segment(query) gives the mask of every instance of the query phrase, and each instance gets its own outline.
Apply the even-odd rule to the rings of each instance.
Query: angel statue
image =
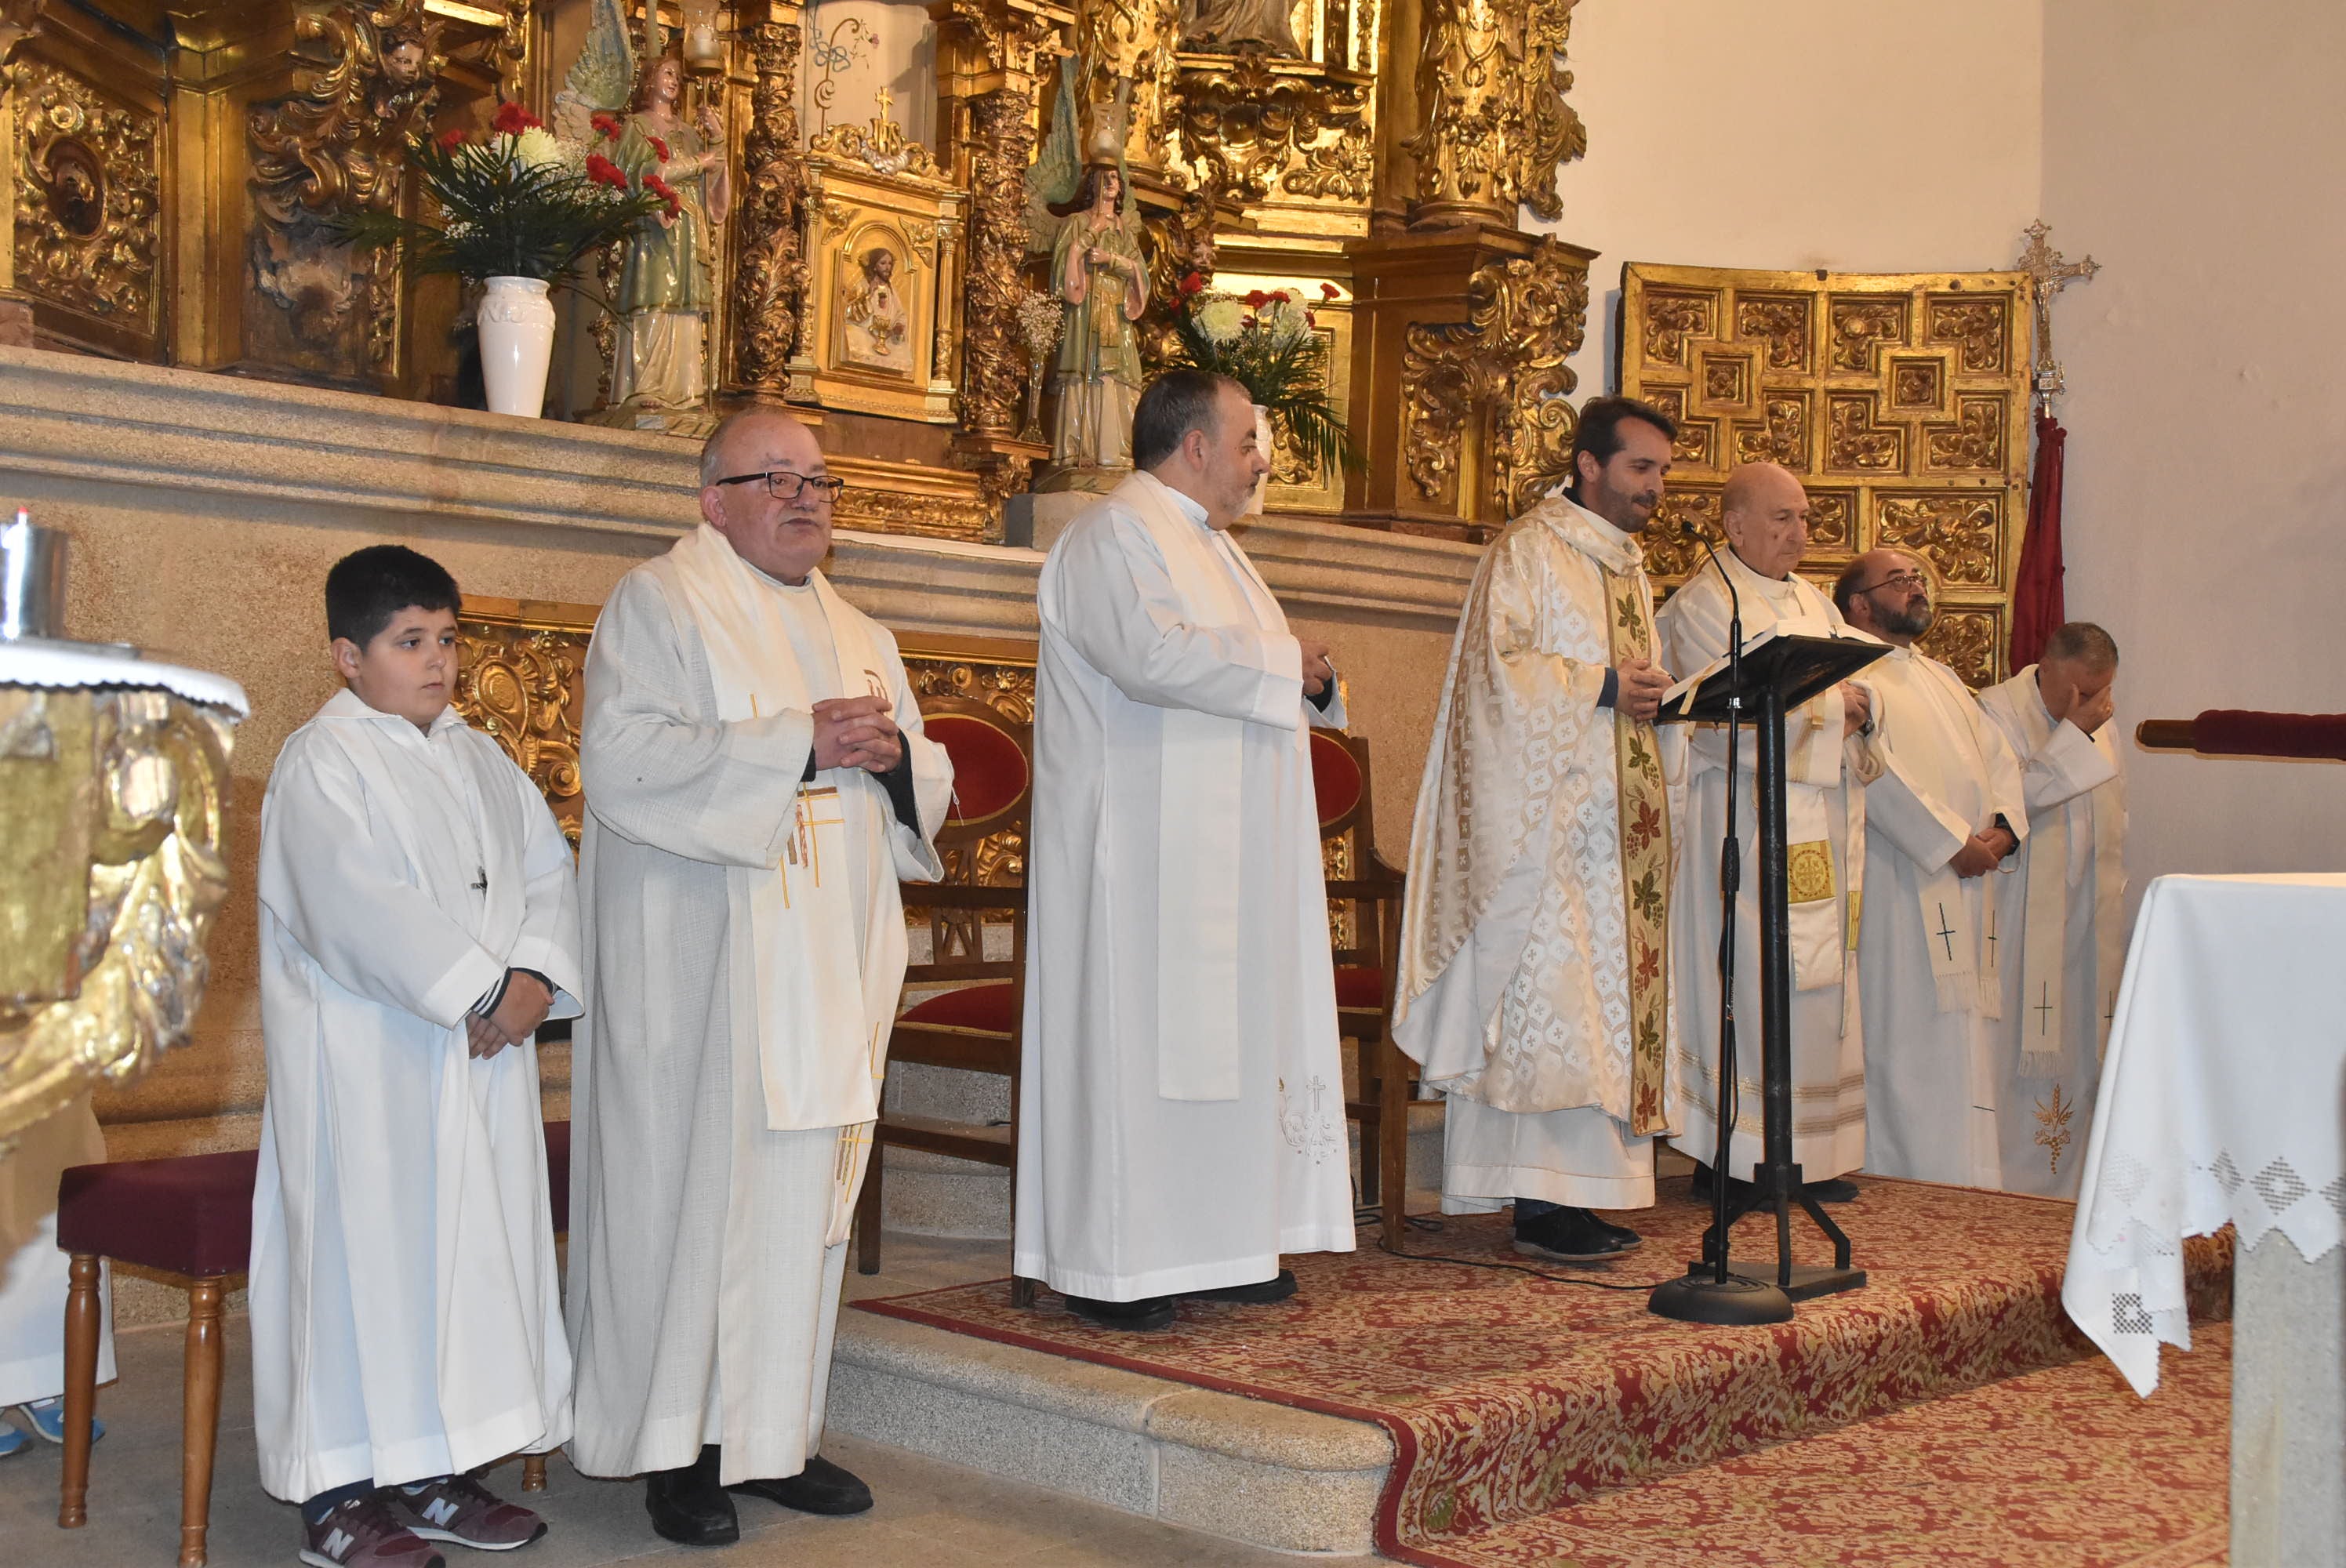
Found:
[[[617,0],[597,0],[589,36],[557,102],[589,110],[595,145],[634,181],[668,199],[667,209],[645,220],[627,240],[612,308],[617,321],[612,348],[607,406],[596,422],[697,437],[714,426],[708,404],[707,326],[713,301],[714,229],[728,215],[730,193],[723,127],[711,107],[688,122],[680,111],[686,74],[679,56],[665,52],[645,61],[638,72]]]

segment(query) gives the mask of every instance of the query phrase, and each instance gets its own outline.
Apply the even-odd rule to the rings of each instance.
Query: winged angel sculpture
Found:
[[[726,220],[730,195],[723,126],[710,107],[688,121],[682,111],[685,71],[679,54],[665,49],[638,61],[618,0],[594,0],[588,33],[555,102],[557,132],[597,148],[628,176],[668,199],[668,209],[646,219],[627,239],[612,307],[617,323],[611,349],[608,405],[596,421],[688,437],[703,435],[715,423],[708,408],[707,331],[713,300],[714,229]]]
[[[1026,177],[1029,252],[1051,254],[1050,291],[1064,303],[1065,321],[1054,380],[1058,397],[1053,461],[1059,468],[1128,469],[1132,417],[1143,380],[1137,324],[1147,308],[1149,288],[1139,217],[1127,194],[1118,135],[1125,83],[1086,159],[1077,156],[1077,61],[1063,58],[1051,132]]]

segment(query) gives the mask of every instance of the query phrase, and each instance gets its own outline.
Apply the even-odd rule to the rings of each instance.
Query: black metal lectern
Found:
[[[1755,642],[1678,699],[1666,702],[1656,722],[1705,722],[1730,725],[1728,853],[1722,874],[1725,921],[1720,960],[1722,988],[1719,1139],[1713,1167],[1714,1221],[1685,1278],[1666,1282],[1654,1291],[1648,1308],[1658,1315],[1696,1322],[1734,1324],[1780,1321],[1790,1315],[1790,1302],[1862,1287],[1865,1274],[1852,1266],[1849,1238],[1802,1188],[1801,1170],[1791,1159],[1790,982],[1784,730],[1786,714],[1887,654],[1888,647],[1872,641],[1775,635]],[[1740,724],[1756,728],[1760,885],[1763,1156],[1742,1196],[1731,1199],[1729,1159],[1736,1066],[1733,1008],[1736,898],[1740,874],[1733,735]],[[1761,1206],[1774,1209],[1779,1255],[1774,1268],[1730,1265],[1730,1227],[1740,1215]],[[1795,1204],[1804,1209],[1833,1244],[1834,1267],[1800,1266],[1790,1260],[1790,1214]]]

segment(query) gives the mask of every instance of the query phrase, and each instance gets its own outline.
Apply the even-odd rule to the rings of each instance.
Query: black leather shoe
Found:
[[[1181,1299],[1250,1304],[1268,1304],[1288,1299],[1297,1292],[1297,1282],[1291,1271],[1282,1268],[1273,1278],[1254,1283],[1181,1293]]]
[[[647,1478],[647,1508],[656,1532],[668,1541],[692,1546],[716,1546],[735,1543],[740,1536],[734,1504],[718,1481],[718,1448],[707,1445],[694,1464],[676,1470],[651,1472]]]
[[[1627,1227],[1611,1224],[1591,1211],[1586,1211],[1598,1230],[1621,1242],[1623,1251],[1634,1250],[1642,1244],[1642,1238],[1638,1233]]]
[[[1856,1201],[1862,1190],[1853,1183],[1842,1178],[1837,1177],[1805,1183],[1803,1188],[1805,1195],[1820,1203],[1839,1204]]]
[[[849,1515],[871,1510],[874,1502],[868,1486],[853,1474],[818,1455],[808,1455],[805,1467],[799,1475],[779,1479],[755,1479],[731,1483],[726,1491],[758,1497],[802,1512],[827,1515]]]
[[[1121,1303],[1070,1295],[1066,1298],[1066,1306],[1073,1315],[1106,1328],[1134,1331],[1156,1330],[1171,1326],[1177,1317],[1171,1297],[1152,1297]]]
[[[1516,1252],[1571,1263],[1595,1263],[1620,1256],[1643,1244],[1635,1233],[1604,1224],[1586,1208],[1560,1207],[1527,1220],[1517,1218],[1514,1231],[1514,1248]]]

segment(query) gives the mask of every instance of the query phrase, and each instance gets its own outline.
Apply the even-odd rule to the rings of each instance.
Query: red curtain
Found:
[[[2014,583],[2008,667],[2015,671],[2038,661],[2046,640],[2066,620],[2063,583],[2064,570],[2061,524],[2066,430],[2042,409],[2035,418],[2036,447],[2025,531]]]

